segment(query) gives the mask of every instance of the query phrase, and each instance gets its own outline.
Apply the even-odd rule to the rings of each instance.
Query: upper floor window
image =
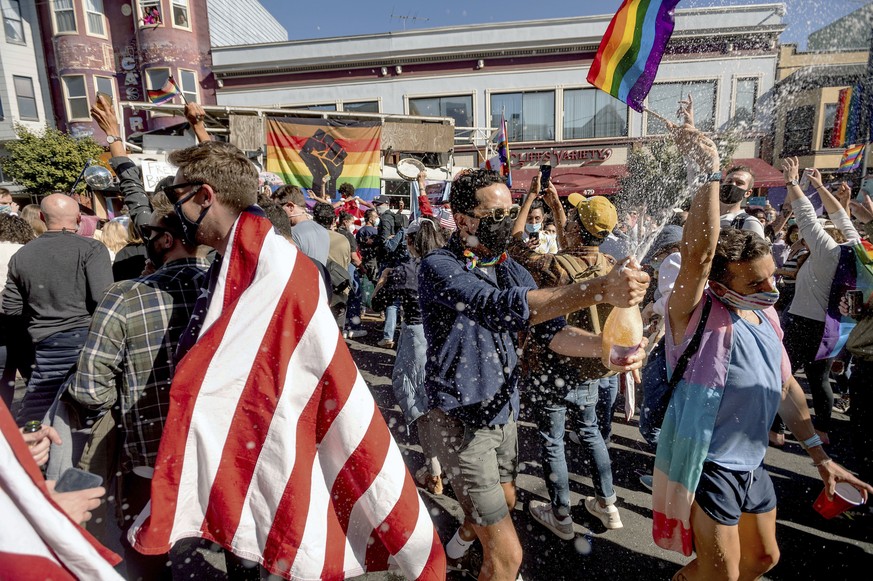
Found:
[[[347,112],[378,113],[379,113],[379,101],[364,101],[362,102],[349,102],[343,103],[343,110]]]
[[[89,111],[89,105],[85,81],[85,77],[81,75],[62,76],[64,90],[66,99],[66,105],[68,120],[90,120]]]
[[[77,30],[73,0],[52,0],[52,9],[56,34],[61,33],[75,33]]]
[[[447,96],[409,99],[409,111],[411,115],[452,117],[455,121],[456,127],[473,127],[473,95],[460,95],[458,96]]]
[[[190,28],[189,11],[188,0],[172,0],[172,10],[173,24],[175,27],[186,28]]]
[[[648,108],[668,119],[675,119],[679,101],[691,95],[694,103],[694,109],[695,125],[702,131],[715,131],[715,102],[717,91],[717,81],[690,81],[670,83],[658,83],[653,85],[648,96]],[[666,128],[663,123],[652,115],[647,115],[647,126],[646,131],[647,135],[666,133]]]
[[[19,118],[23,120],[29,120],[38,121],[39,119],[35,94],[32,79],[29,77],[17,76],[13,76],[14,87],[17,101]]]
[[[753,122],[757,99],[758,87],[758,79],[754,78],[749,78],[745,79],[738,79],[736,83],[736,87],[734,115],[735,119],[749,123]]]
[[[104,21],[104,9],[103,0],[85,0],[86,27],[89,34],[104,37],[106,36]]]
[[[837,148],[841,146],[841,143],[833,143],[835,136],[834,126],[835,124],[838,107],[837,103],[824,104],[824,111],[823,136],[821,146],[823,148]]]
[[[808,153],[812,147],[815,119],[815,107],[811,105],[798,107],[786,113],[786,117],[782,155],[791,155]]]
[[[163,88],[169,79],[170,73],[170,68],[150,68],[146,70],[147,89],[152,90],[158,90]]]
[[[160,0],[139,0],[140,18],[141,26],[150,27],[160,26],[163,22]]]
[[[194,71],[180,69],[179,88],[187,102],[198,102],[198,85],[197,76]]]
[[[311,105],[296,107],[297,106],[291,108],[319,111],[337,111],[337,104],[322,104],[320,105]]]
[[[509,141],[539,141],[555,139],[555,91],[538,91],[532,92],[492,94],[490,111],[491,117],[491,127],[495,128],[499,127],[501,114],[505,115]]]
[[[606,93],[598,89],[575,89],[564,91],[563,132],[564,139],[578,139],[608,137],[623,137],[628,135],[628,106]]]
[[[2,11],[6,41],[11,43],[24,44],[25,40],[24,30],[22,22],[19,0],[0,0],[0,7]]]

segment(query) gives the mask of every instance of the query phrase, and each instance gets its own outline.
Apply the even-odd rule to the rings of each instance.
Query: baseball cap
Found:
[[[605,238],[615,227],[618,221],[617,212],[614,206],[607,198],[600,196],[585,197],[575,192],[568,195],[568,200],[577,210],[581,223],[589,233],[598,238]]]
[[[385,204],[389,204],[389,198],[385,196],[376,196],[373,200],[373,204],[376,205]]]

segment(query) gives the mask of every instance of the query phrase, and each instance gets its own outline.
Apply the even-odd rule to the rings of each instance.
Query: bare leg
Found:
[[[483,562],[478,579],[482,581],[515,581],[522,559],[522,549],[510,515],[507,515],[496,524],[485,526],[473,525],[476,534],[482,543],[483,551]]]
[[[741,550],[741,555],[739,567],[739,581],[752,581],[758,579],[777,564],[780,554],[776,539],[776,509],[762,514],[741,514],[738,528]]]
[[[673,581],[714,581],[718,580],[735,581],[739,579],[739,566],[741,554],[738,526],[728,526],[719,524],[709,517],[695,502],[692,507],[691,516],[691,522],[696,553],[696,558],[676,573],[673,577]]]

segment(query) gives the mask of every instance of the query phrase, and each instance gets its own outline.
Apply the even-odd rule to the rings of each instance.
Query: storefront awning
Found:
[[[754,177],[755,188],[766,187],[785,187],[785,182],[783,173],[763,160],[756,158],[738,158],[732,160],[732,166],[746,166],[750,168]]]

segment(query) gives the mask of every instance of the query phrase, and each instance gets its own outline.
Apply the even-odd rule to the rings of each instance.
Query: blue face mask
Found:
[[[725,295],[718,297],[723,303],[738,310],[763,310],[774,305],[778,300],[780,295],[778,291],[753,293],[748,295],[742,295],[716,282],[710,281],[710,286],[716,285],[725,290]]]
[[[532,233],[539,232],[541,229],[542,224],[538,223],[534,224],[529,223],[525,225],[525,229],[527,233]]]

